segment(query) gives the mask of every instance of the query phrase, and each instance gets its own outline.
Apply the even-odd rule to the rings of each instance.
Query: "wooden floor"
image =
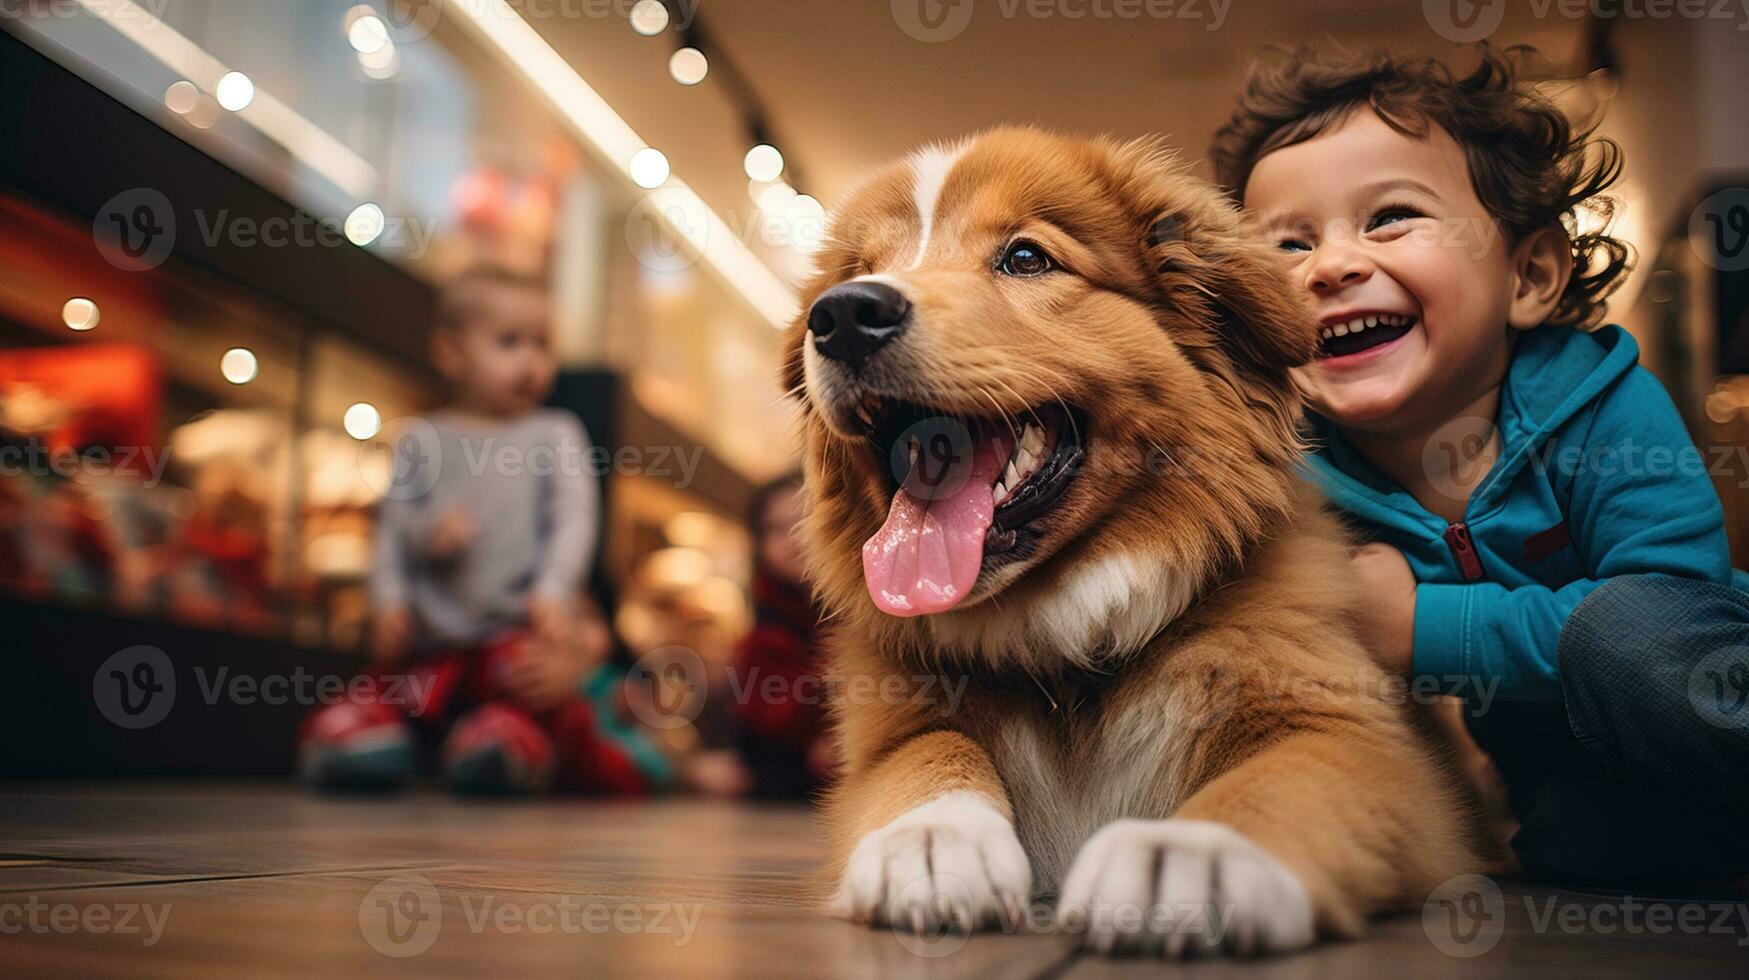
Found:
[[[285,784],[0,785],[0,975],[104,977],[451,975],[604,977],[781,976],[1094,977],[1142,972],[1200,977],[1601,976],[1749,976],[1749,908],[1707,904],[1699,932],[1680,933],[1683,904],[1673,903],[1666,936],[1624,930],[1620,900],[1504,887],[1504,935],[1491,946],[1484,935],[1450,956],[1434,940],[1452,941],[1439,916],[1403,915],[1379,924],[1368,941],[1327,946],[1300,956],[1246,963],[1207,961],[1185,965],[1106,960],[1075,954],[1061,936],[1045,934],[923,938],[852,926],[811,912],[805,887],[821,847],[806,811],[693,803],[467,803],[428,793],[372,802],[313,798]]]

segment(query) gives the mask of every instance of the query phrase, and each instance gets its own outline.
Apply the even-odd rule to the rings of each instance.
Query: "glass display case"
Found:
[[[11,193],[0,196],[0,549],[0,589],[66,603],[99,602],[129,611],[246,632],[285,635],[310,644],[351,647],[364,614],[361,579],[368,563],[372,476],[387,450],[372,439],[383,420],[414,413],[432,387],[428,372],[325,328],[307,317],[174,259],[150,271],[123,271],[102,261],[85,223]]]

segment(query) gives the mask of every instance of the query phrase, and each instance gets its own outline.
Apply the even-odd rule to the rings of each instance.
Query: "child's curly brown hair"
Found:
[[[1424,139],[1430,123],[1445,129],[1465,151],[1473,188],[1484,206],[1514,240],[1545,227],[1561,226],[1571,242],[1574,273],[1548,322],[1590,329],[1603,317],[1605,299],[1621,283],[1633,260],[1628,245],[1606,233],[1615,202],[1601,195],[1621,174],[1621,152],[1616,142],[1594,135],[1595,125],[1575,126],[1555,104],[1525,82],[1525,64],[1537,54],[1529,47],[1502,49],[1479,44],[1480,64],[1461,79],[1446,65],[1430,57],[1399,57],[1384,53],[1353,53],[1334,48],[1307,46],[1256,63],[1231,119],[1215,133],[1209,152],[1217,179],[1241,200],[1255,163],[1269,152],[1305,141],[1341,124],[1357,109],[1368,106],[1382,121],[1406,135]],[[1581,232],[1575,216],[1581,206],[1600,218],[1593,231]]]

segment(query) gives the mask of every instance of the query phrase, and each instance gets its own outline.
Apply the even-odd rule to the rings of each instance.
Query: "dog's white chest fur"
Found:
[[[1036,885],[1043,891],[1053,890],[1084,843],[1100,828],[1119,818],[1164,819],[1180,805],[1181,766],[1187,734],[1172,715],[1163,692],[1159,698],[1132,705],[1099,729],[1099,745],[1073,747],[1067,765],[1061,752],[1044,741],[1049,737],[1036,719],[1018,718],[1004,725],[989,750],[1013,805],[1017,832],[1033,863]]]
[[[1184,573],[1172,562],[1156,555],[1109,554],[1069,573],[1052,593],[1043,597],[1027,615],[1015,615],[992,603],[932,617],[928,625],[936,642],[947,649],[979,654],[998,667],[1049,667],[1064,663],[1096,668],[1099,658],[1122,657],[1137,650],[1188,608],[1201,588],[1201,577]]]
[[[1163,689],[1148,699],[1128,705],[1087,732],[1101,744],[1068,746],[1067,757],[1077,761],[1065,768],[1063,746],[1046,746],[1050,719],[1017,718],[1006,723],[988,749],[1013,799],[1019,836],[1033,860],[1040,884],[1051,888],[1083,842],[1102,826],[1120,817],[1165,818],[1176,806],[1177,757],[1184,742],[1167,704],[1169,692]],[[1111,553],[1074,571],[1028,616],[1003,615],[979,608],[960,615],[935,617],[932,623],[937,638],[949,646],[976,651],[995,661],[1033,665],[1070,664],[1100,670],[1103,658],[1121,659],[1135,652],[1190,606],[1201,584],[1160,556]],[[1058,705],[1055,710],[1074,711],[1074,705]]]

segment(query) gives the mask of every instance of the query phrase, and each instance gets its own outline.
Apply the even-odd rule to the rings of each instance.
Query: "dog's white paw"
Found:
[[[1232,828],[1213,822],[1177,819],[1157,821],[1123,819],[1103,827],[1083,845],[1061,887],[1056,920],[1060,929],[1080,935],[1082,944],[1103,953],[1136,952],[1175,957],[1224,949],[1242,955],[1293,950],[1312,944],[1315,934],[1312,905],[1304,885],[1278,860]]]
[[[834,915],[858,921],[891,925],[924,933],[950,927],[965,930],[1017,920],[1030,900],[1031,866],[1009,820],[981,795],[957,791],[928,802],[863,837],[852,852],[831,909]]]

